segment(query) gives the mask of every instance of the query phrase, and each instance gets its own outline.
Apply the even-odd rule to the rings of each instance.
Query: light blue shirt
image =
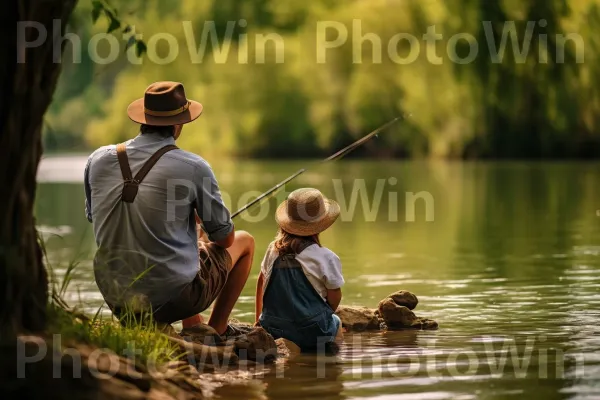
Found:
[[[206,161],[199,156],[179,149],[169,151],[161,157],[140,185],[136,199],[132,204],[121,201],[123,180],[116,153],[116,144],[99,148],[89,157],[84,174],[84,182],[86,201],[85,210],[88,220],[92,222],[98,250],[94,260],[94,270],[97,284],[106,301],[113,305],[125,306],[134,301],[141,301],[146,305],[159,306],[178,295],[181,290],[194,279],[199,269],[198,247],[195,214],[196,209],[211,242],[227,238],[234,228],[229,212],[223,203],[217,181],[211,168]],[[161,148],[175,142],[173,138],[157,133],[144,133],[126,143],[130,168],[134,177],[151,155]]]

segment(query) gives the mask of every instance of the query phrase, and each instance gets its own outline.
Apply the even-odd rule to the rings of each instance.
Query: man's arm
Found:
[[[226,249],[232,246],[234,242],[235,236],[235,228],[233,228],[233,229],[225,239],[216,241],[215,243],[221,247]]]
[[[224,248],[228,248],[232,246],[235,238],[235,227],[234,227],[230,234],[224,239],[214,242],[219,246]],[[206,235],[206,233],[202,227],[203,226],[202,221],[196,212],[195,216],[199,231],[201,236],[201,240],[205,240],[206,241],[204,238],[208,239]]]
[[[201,221],[203,228],[208,235],[209,240],[224,248],[232,247],[235,235],[234,225],[231,219],[229,211],[223,202],[218,184],[211,168],[206,164],[201,164],[198,168],[196,174],[197,195],[196,202],[196,209],[198,217]]]

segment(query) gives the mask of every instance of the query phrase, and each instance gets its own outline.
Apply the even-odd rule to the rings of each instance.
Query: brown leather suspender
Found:
[[[138,173],[133,178],[129,164],[125,144],[123,143],[117,145],[117,155],[124,182],[122,193],[122,201],[129,203],[133,203],[138,193],[139,185],[160,158],[166,153],[172,150],[178,149],[178,147],[174,145],[168,145],[155,152],[142,167]]]

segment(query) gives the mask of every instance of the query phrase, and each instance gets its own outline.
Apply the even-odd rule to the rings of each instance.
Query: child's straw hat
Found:
[[[325,198],[319,190],[311,188],[301,188],[290,193],[287,199],[278,207],[275,217],[278,224],[283,230],[289,233],[300,236],[311,236],[322,232],[331,226],[336,220],[340,213],[340,208],[337,202],[330,199]]]

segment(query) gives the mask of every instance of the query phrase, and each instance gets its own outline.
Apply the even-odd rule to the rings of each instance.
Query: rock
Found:
[[[232,348],[235,352],[235,359],[228,361],[235,363],[239,362],[240,356],[242,360],[249,360],[264,363],[272,362],[277,357],[277,347],[272,336],[266,332],[263,328],[256,328],[251,325],[242,323],[238,321],[230,321],[231,325],[241,332],[239,336],[227,338],[226,343],[221,337],[213,328],[205,324],[198,325],[192,328],[186,328],[181,331],[180,336],[184,338],[185,342],[196,345],[192,348],[186,348],[187,352],[193,354],[197,360],[201,357],[211,359],[216,356],[217,360],[222,361],[223,358],[227,358],[227,351],[215,350],[211,350],[211,348],[221,349],[222,348]],[[203,349],[201,346],[208,347]]]
[[[211,345],[219,344],[223,341],[217,331],[210,326],[206,324],[202,324],[189,328],[185,328],[180,332],[179,336],[183,337],[187,341],[189,341],[200,344]]]
[[[336,313],[342,322],[342,326],[348,330],[358,331],[369,330],[380,330],[381,322],[375,310],[364,307],[339,306]]]
[[[255,326],[251,324],[240,322],[239,320],[235,319],[231,319],[227,322],[239,331],[243,333],[243,334],[247,334],[254,330]]]
[[[124,358],[110,351],[102,351],[98,352],[97,349],[89,345],[78,345],[74,342],[69,346],[76,348],[79,353],[88,366],[101,373],[108,374],[116,377],[137,387],[141,390],[147,392],[151,386],[151,380],[148,374],[144,371],[146,368],[140,364],[136,364],[133,360]]]
[[[230,345],[220,346],[211,346],[191,341],[166,336],[173,343],[178,345],[182,354],[186,356],[188,361],[194,361],[200,365],[211,365],[222,366],[238,364],[239,358],[235,352],[235,347]]]
[[[287,357],[285,358],[291,357],[297,355],[301,353],[300,347],[293,342],[289,340],[282,338],[278,338],[280,339],[275,340],[277,347],[278,356],[281,357]]]
[[[438,323],[435,321],[430,319],[422,318],[417,318],[417,320],[412,323],[411,328],[414,329],[430,330],[434,330],[438,329]]]
[[[34,365],[27,369],[27,374],[18,379],[9,373],[3,381],[3,398],[58,398],[156,400],[171,399],[185,400],[203,399],[204,382],[199,381],[197,369],[194,376],[181,375],[176,371],[167,377],[162,373],[149,373],[150,366],[137,365],[128,358],[121,357],[107,350],[73,340],[61,343],[67,347],[55,347],[51,339],[29,336],[22,336],[17,339],[25,349],[13,347],[9,343],[0,350],[0,359],[6,363],[7,367],[18,364],[17,357],[21,350],[29,349],[26,354],[39,355],[39,344],[44,343],[47,350],[41,358],[37,358]],[[61,379],[51,379],[59,373]],[[178,367],[174,362],[171,366]]]
[[[396,304],[392,298],[388,297],[380,302],[378,309],[386,324],[389,329],[406,328],[410,328],[418,319],[414,313],[406,307]]]
[[[109,379],[107,381],[103,382],[100,389],[103,396],[97,396],[97,398],[109,398],[127,400],[142,400],[148,398],[148,391],[144,391],[137,388],[136,386],[124,381],[117,379]]]
[[[406,291],[402,290],[394,293],[387,297],[391,298],[397,305],[406,307],[410,310],[414,310],[418,303],[418,298],[413,293]]]
[[[398,305],[391,296],[379,302],[378,312],[389,330],[410,329],[434,330],[438,328],[437,322],[433,320],[424,318],[419,318],[410,310],[406,306]]]
[[[176,378],[177,377],[198,377],[198,370],[186,361],[180,360],[178,361],[170,361],[164,364],[157,365],[156,368],[151,368],[148,373],[156,380]]]
[[[168,336],[173,337],[180,337],[180,336],[175,329],[171,324],[165,324],[157,323],[157,330],[162,333]]]
[[[437,322],[433,320],[424,318],[418,318],[411,310],[415,309],[418,303],[418,297],[409,291],[401,290],[391,294],[380,302],[376,314],[386,325],[389,330],[402,329],[418,329],[431,330],[439,328]]]
[[[392,330],[397,329],[438,329],[438,324],[434,320],[419,318],[411,311],[418,305],[418,299],[413,293],[402,290],[391,294],[381,301],[377,309],[371,309],[364,307],[360,307],[340,306],[336,312],[342,322],[343,327],[350,331],[377,330],[382,329],[382,325],[388,329]]]
[[[259,327],[255,327],[252,331],[245,335],[240,336],[239,338],[234,340],[234,345],[239,358],[245,360],[250,360],[262,363],[268,363],[274,361],[277,356],[277,346],[272,336],[267,331]]]

